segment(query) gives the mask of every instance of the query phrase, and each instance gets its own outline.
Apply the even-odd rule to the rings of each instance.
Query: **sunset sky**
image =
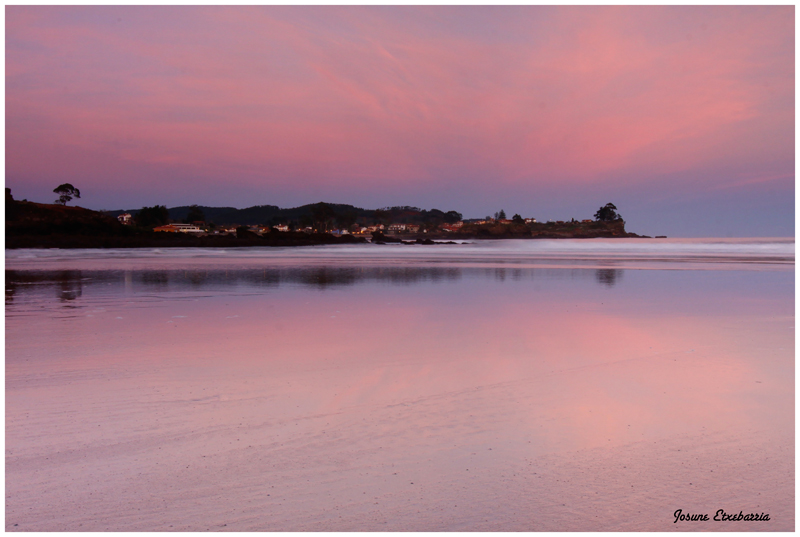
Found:
[[[499,210],[542,219],[590,218],[600,205],[615,203],[632,232],[676,236],[789,236],[794,234],[794,6],[630,7],[60,7],[6,6],[6,183],[15,198],[51,203],[55,186],[69,181],[83,192],[78,205],[94,209],[130,209],[159,204],[245,207],[262,204],[290,207],[321,201],[352,204],[366,208],[405,205],[461,211],[466,218],[485,216]]]

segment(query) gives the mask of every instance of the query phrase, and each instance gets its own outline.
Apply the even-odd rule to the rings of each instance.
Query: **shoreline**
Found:
[[[535,223],[526,224],[505,222],[478,224],[464,223],[462,228],[452,231],[434,228],[422,233],[371,231],[371,241],[366,234],[352,234],[336,235],[326,232],[280,231],[262,226],[260,230],[249,230],[240,225],[235,234],[208,234],[207,230],[198,236],[186,233],[163,233],[150,228],[125,225],[109,215],[83,208],[14,201],[7,192],[6,207],[6,249],[33,248],[60,248],[65,249],[86,248],[97,249],[120,248],[170,248],[175,247],[226,248],[260,246],[305,246],[334,244],[383,243],[422,244],[427,245],[469,240],[609,238],[652,238],[625,231],[625,222],[621,219],[609,221],[582,221]]]
[[[166,234],[162,237],[136,235],[130,236],[108,236],[70,235],[66,234],[6,236],[5,250],[28,249],[98,249],[159,248],[230,248],[314,246],[340,244],[373,244],[378,246],[394,244],[403,245],[425,245],[462,244],[466,241],[489,242],[504,240],[624,239],[653,239],[653,237],[638,235],[632,233],[624,235],[574,236],[553,235],[523,236],[486,236],[466,235],[462,236],[417,234],[411,235],[385,235],[378,239],[360,235],[347,235],[337,236],[327,233],[308,234],[301,232],[273,232],[267,235],[242,238],[230,235],[222,236],[209,235],[198,237],[193,236]],[[667,237],[658,237],[659,241]]]

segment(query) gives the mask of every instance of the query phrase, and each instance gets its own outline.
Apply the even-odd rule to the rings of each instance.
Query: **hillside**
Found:
[[[467,222],[460,227],[444,226],[461,219],[461,214],[455,211],[444,212],[437,209],[425,210],[414,207],[397,207],[367,210],[350,205],[319,203],[284,209],[271,205],[252,206],[248,208],[179,206],[167,210],[170,221],[186,220],[191,211],[201,210],[207,222],[219,225],[262,226],[267,227],[254,233],[243,228],[231,234],[216,232],[212,225],[209,232],[201,235],[155,232],[151,228],[160,223],[150,223],[148,227],[121,225],[114,216],[124,211],[100,212],[79,207],[16,201],[6,189],[6,248],[64,248],[191,247],[282,246],[366,242],[365,236],[344,235],[336,236],[326,233],[311,232],[311,227],[318,230],[394,224],[416,224],[420,227],[412,233],[399,228],[382,236],[384,241],[400,241],[399,237],[413,240],[452,239],[610,238],[640,237],[633,233],[626,232],[624,220],[601,221],[529,223],[507,221]],[[310,232],[279,231],[270,227],[279,224],[289,224],[289,229],[305,228]],[[160,224],[166,216],[162,206]]]
[[[305,226],[321,219],[330,220],[332,224],[343,226],[355,223],[366,225],[385,223],[411,223],[421,225],[436,225],[448,222],[452,223],[461,219],[461,214],[455,211],[445,212],[437,209],[425,210],[415,207],[389,207],[381,209],[365,209],[351,205],[320,202],[293,208],[282,208],[272,205],[261,205],[244,208],[198,206],[205,216],[205,222],[217,225],[273,225],[291,222],[298,226]],[[182,221],[186,219],[191,206],[168,207],[169,218],[176,221]],[[104,214],[114,217],[126,212],[136,216],[140,209],[108,211]]]
[[[261,246],[301,246],[366,242],[366,238],[349,236],[338,237],[325,233],[278,232],[274,231],[261,236],[247,232],[231,235],[194,236],[183,233],[157,233],[148,229],[122,225],[118,220],[109,214],[78,207],[17,201],[6,191],[6,248],[126,248],[181,247],[238,247]]]
[[[45,204],[23,201],[16,201],[6,196],[6,237],[25,235],[39,236],[57,234],[100,236],[130,235],[132,230],[121,224],[115,218],[103,213],[79,207],[50,204]]]

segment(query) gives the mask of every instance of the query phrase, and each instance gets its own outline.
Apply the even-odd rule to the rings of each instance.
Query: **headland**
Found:
[[[7,189],[6,196],[6,248],[128,248],[298,246],[368,243],[437,244],[468,240],[498,239],[573,238],[633,238],[642,236],[625,231],[625,223],[621,218],[548,222],[541,223],[515,215],[513,219],[491,218],[480,220],[462,220],[460,213],[404,207],[366,210],[347,205],[319,203],[291,209],[280,209],[274,206],[258,206],[246,209],[218,208],[192,206],[169,209],[159,206],[129,211],[98,211],[61,204],[46,204],[14,200]]]

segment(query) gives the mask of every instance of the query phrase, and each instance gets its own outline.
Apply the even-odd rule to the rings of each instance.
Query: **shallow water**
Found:
[[[217,250],[7,251],[6,270],[6,530],[656,530],[790,530],[794,528],[794,240],[663,240],[654,241],[501,241],[463,245]],[[769,522],[674,522],[674,510],[695,513],[770,513]]]

